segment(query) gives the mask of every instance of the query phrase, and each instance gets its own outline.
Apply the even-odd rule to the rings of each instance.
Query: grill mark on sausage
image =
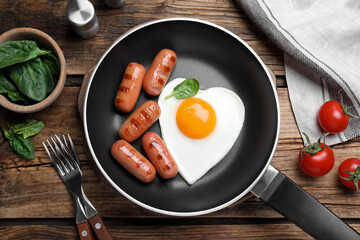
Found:
[[[169,59],[173,62],[177,61],[175,60],[177,59],[173,56]]]
[[[170,163],[167,164],[162,168],[164,172],[165,171],[170,170],[172,168],[172,164]]]
[[[163,85],[165,81],[163,80],[165,79],[163,79],[158,75],[157,74],[153,80],[153,82],[157,82],[162,85]]]
[[[130,120],[131,125],[135,128],[137,129],[141,126],[139,122],[133,118]]]
[[[124,100],[119,98],[120,97],[116,97],[115,101],[118,105],[119,104],[123,102],[124,102]]]
[[[153,112],[159,113],[159,111],[157,107],[155,106],[157,105],[151,105],[146,109],[148,109]]]
[[[147,172],[148,175],[151,175],[152,173],[151,169],[150,168]]]
[[[158,142],[154,140],[155,141],[152,141],[149,145],[150,148],[156,147],[155,148],[159,146],[159,143]]]
[[[135,152],[133,151],[135,150],[130,150],[124,145],[122,145],[118,147],[125,153],[125,155],[129,158],[127,159],[131,159],[133,156]]]
[[[165,72],[170,72],[171,69],[169,69],[171,68],[163,64],[159,64],[161,65],[159,67]]]
[[[129,92],[130,89],[128,87],[120,86],[118,91],[125,92]]]
[[[125,79],[129,79],[130,81],[133,77],[132,74],[125,73],[123,77]]]
[[[158,154],[156,158],[157,158],[158,161],[162,160],[163,156],[162,158],[161,154]]]
[[[144,110],[142,110],[140,114],[141,116],[140,117],[144,118],[146,121],[151,122],[152,120],[150,115]]]
[[[130,132],[128,128],[125,128],[124,131],[124,135],[126,136],[130,136],[131,133]]]

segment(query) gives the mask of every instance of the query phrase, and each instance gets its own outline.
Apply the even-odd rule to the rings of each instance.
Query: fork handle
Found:
[[[77,226],[79,234],[81,240],[93,240],[94,238],[92,233],[91,230],[89,222],[86,221],[86,222],[81,223],[77,224]]]
[[[103,221],[99,214],[97,214],[92,217],[88,219],[91,225],[91,226],[99,240],[112,240],[112,238]]]

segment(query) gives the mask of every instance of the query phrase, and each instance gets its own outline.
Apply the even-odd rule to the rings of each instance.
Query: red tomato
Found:
[[[335,134],[344,131],[347,127],[349,123],[349,117],[347,113],[345,113],[343,108],[340,102],[332,100],[325,102],[320,108],[317,116],[318,122],[323,130],[330,133]]]
[[[310,176],[314,177],[318,177],[322,176],[326,174],[333,168],[334,164],[334,154],[332,150],[329,146],[324,143],[320,143],[321,139],[325,138],[326,134],[319,138],[318,142],[311,144],[311,143],[307,135],[303,133],[306,137],[309,146],[304,147],[299,154],[299,163],[300,167],[303,171],[305,173]]]
[[[358,189],[358,184],[360,168],[359,166],[360,164],[360,159],[352,158],[351,158],[344,160],[340,165],[338,171],[338,175],[340,180],[347,188],[354,189]]]

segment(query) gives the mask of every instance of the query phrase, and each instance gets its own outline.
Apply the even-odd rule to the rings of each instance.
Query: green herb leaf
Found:
[[[199,90],[199,83],[196,79],[192,78],[187,78],[189,79],[186,79],[181,83],[176,86],[171,94],[165,97],[165,99],[167,99],[173,96],[174,96],[178,99],[183,99],[195,96]]]
[[[52,74],[50,69],[48,65],[43,62],[45,61],[41,60],[43,69],[46,79],[47,92],[48,94],[52,92],[54,90],[55,86],[55,82],[54,82]]]
[[[27,40],[22,40],[20,41],[9,41],[4,43],[0,45],[0,69],[19,63],[27,62],[28,61],[36,57],[41,55],[45,55],[51,53],[51,51],[39,49],[36,42],[35,41]]]
[[[14,151],[22,157],[26,159],[34,159],[34,147],[32,143],[29,139],[26,139],[19,135],[16,135],[16,133],[11,141],[9,141],[10,145]]]
[[[10,77],[15,83],[19,89],[21,93],[33,100],[40,102],[46,97],[47,93],[47,79],[46,81],[47,76],[42,63],[41,59],[38,57],[27,62],[18,64],[10,69]]]
[[[24,123],[13,125],[12,128],[13,132],[19,135],[22,135],[25,139],[38,133],[44,128],[44,123],[40,121],[34,120],[26,120],[26,122]]]
[[[58,75],[60,72],[60,64],[58,59],[55,55],[51,54],[48,54],[41,57],[41,58],[43,62],[50,70],[52,75]]]
[[[9,143],[12,149],[18,154],[22,157],[26,159],[33,159],[34,157],[34,147],[32,143],[29,139],[26,139],[21,136],[14,133],[12,127],[14,125],[7,123],[9,130],[5,130],[4,133],[5,137],[9,140]]]
[[[8,96],[11,100],[15,102],[16,101],[24,101],[25,105],[27,102],[27,101],[24,97],[24,95],[19,92],[8,92]]]
[[[13,101],[18,101],[22,100],[25,101],[26,99],[24,97],[16,88],[12,83],[12,82],[8,80],[4,74],[0,71],[0,93],[3,94],[7,94],[9,98]]]
[[[4,130],[4,132],[5,138],[9,140],[10,141],[12,141],[15,135],[13,131],[10,129],[8,131]]]

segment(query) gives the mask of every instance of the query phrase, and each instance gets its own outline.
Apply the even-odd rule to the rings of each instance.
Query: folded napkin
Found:
[[[329,100],[340,100],[339,92],[343,97],[345,105],[351,106],[350,112],[356,115],[360,114],[360,1],[354,0],[345,1],[339,0],[290,0],[286,1],[276,0],[261,0],[247,1],[236,0],[252,20],[274,43],[286,53],[284,58],[286,77],[291,103],[299,130],[308,134],[312,142],[316,141],[323,133],[317,122],[316,115],[321,105]],[[344,142],[360,135],[360,119],[350,118],[349,128],[338,134],[327,136],[327,144],[331,145]]]

